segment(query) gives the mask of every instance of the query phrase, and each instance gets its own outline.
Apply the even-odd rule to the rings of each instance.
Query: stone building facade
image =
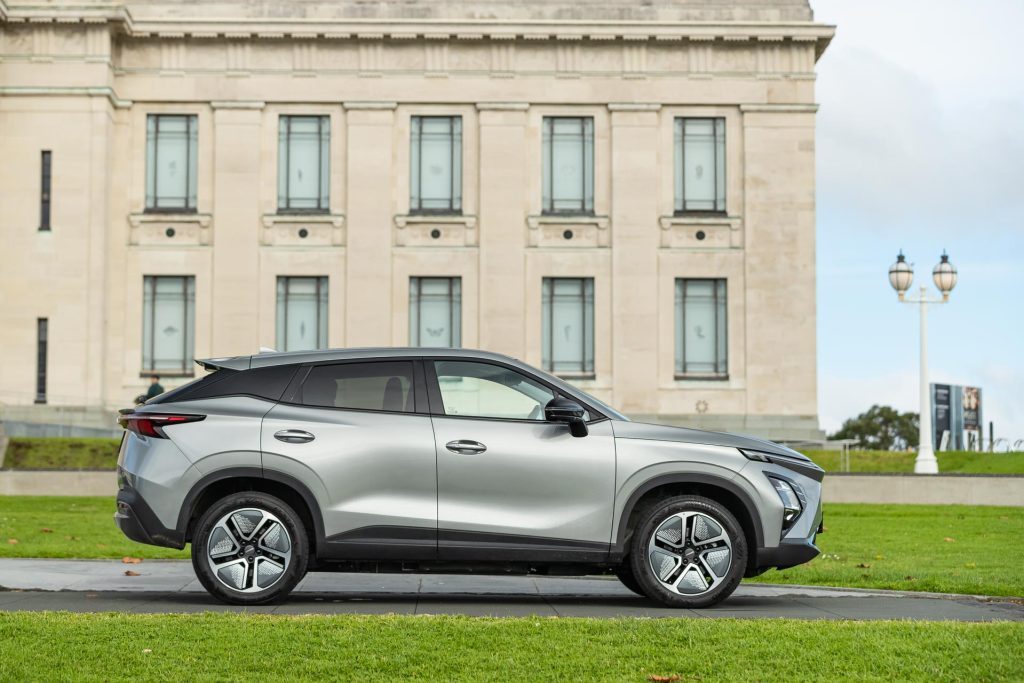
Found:
[[[130,404],[155,372],[169,388],[197,372],[191,358],[254,353],[260,347],[459,345],[504,352],[562,375],[633,416],[796,439],[818,435],[816,384],[815,219],[815,66],[834,30],[815,21],[806,0],[613,0],[384,2],[116,0],[0,2],[0,406],[26,414],[56,406],[108,410]]]

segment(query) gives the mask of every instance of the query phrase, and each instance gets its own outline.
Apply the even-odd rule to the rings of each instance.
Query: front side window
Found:
[[[278,173],[278,213],[294,213],[327,212],[329,208],[330,167],[329,162],[330,140],[330,121],[328,116],[281,116],[279,122]]]
[[[145,276],[144,281],[143,330],[142,371],[147,372],[162,372],[168,374],[191,374],[194,351],[194,322],[195,282],[193,276]]]
[[[470,361],[434,361],[437,377],[445,415],[544,421],[544,407],[555,395],[550,389],[520,373],[502,366]]]
[[[594,278],[544,278],[542,290],[542,322],[543,368],[555,374],[565,376],[593,376],[594,370]]]
[[[322,349],[327,347],[328,289],[328,279],[324,277],[278,277],[277,284],[276,348],[280,351],[292,351]]]
[[[413,367],[412,361],[379,361],[381,362],[349,363],[317,366],[311,369],[300,390],[299,403],[310,406],[374,411],[414,412]]]
[[[725,378],[728,373],[727,344],[727,292],[725,279],[677,279],[675,288],[676,350],[675,374],[680,377],[709,378]]]
[[[459,347],[461,343],[461,277],[411,277],[410,282],[409,320],[410,338],[410,347]]]
[[[410,177],[410,213],[462,213],[462,119],[458,116],[413,116],[411,120]]]
[[[147,115],[146,192],[146,211],[189,212],[196,210],[197,178],[197,117],[193,115]]]
[[[594,210],[594,121],[592,117],[544,117],[543,122],[543,159],[542,180],[543,184],[542,209],[544,214],[591,214]]]
[[[675,185],[675,213],[696,212],[722,212],[726,211],[725,196],[725,118],[677,118],[675,122],[675,158],[676,162]]]

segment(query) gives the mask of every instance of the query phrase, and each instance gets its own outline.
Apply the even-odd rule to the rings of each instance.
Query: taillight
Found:
[[[183,414],[139,413],[127,412],[121,415],[118,420],[121,427],[142,436],[156,438],[168,438],[163,428],[173,425],[200,421],[205,419],[206,415]]]

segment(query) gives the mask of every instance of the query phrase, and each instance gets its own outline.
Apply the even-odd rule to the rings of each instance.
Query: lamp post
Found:
[[[889,279],[891,286],[897,291],[899,302],[919,305],[920,319],[920,384],[919,447],[914,469],[915,473],[932,474],[939,472],[932,441],[931,411],[927,365],[927,308],[929,304],[942,304],[948,302],[950,293],[957,283],[957,271],[944,251],[939,262],[932,271],[934,283],[942,295],[942,299],[928,299],[926,285],[921,285],[917,298],[907,298],[905,294],[913,280],[913,266],[907,263],[901,251],[895,263],[889,268]]]

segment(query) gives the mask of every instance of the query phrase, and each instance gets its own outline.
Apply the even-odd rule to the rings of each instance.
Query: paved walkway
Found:
[[[1007,620],[1024,621],[1024,605],[959,596],[941,597],[886,591],[869,591],[744,583],[729,600],[714,608],[702,610],[670,610],[632,593],[611,577],[464,576],[425,574],[359,574],[313,573],[306,576],[285,604],[247,609],[223,605],[209,597],[196,579],[189,561],[149,561],[134,566],[111,561],[0,559],[0,611],[64,610],[82,612],[116,611],[140,613],[229,612],[265,612],[285,614],[330,613],[462,614],[483,616],[706,617],[833,619],[890,619],[978,621]],[[127,569],[140,576],[124,576]]]

